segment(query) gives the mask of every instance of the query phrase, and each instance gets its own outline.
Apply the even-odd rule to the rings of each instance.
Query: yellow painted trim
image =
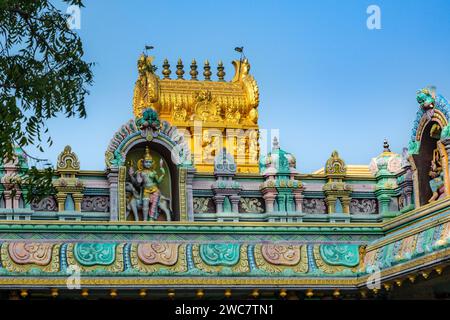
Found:
[[[80,175],[89,176],[103,176],[107,174],[106,168],[105,170],[82,170],[78,171],[77,175],[80,176]]]
[[[367,165],[347,165],[346,168],[346,172],[345,177],[351,178],[354,177],[366,177],[370,179],[374,179],[375,178],[371,172],[370,173],[369,166]],[[312,175],[324,175],[325,171],[324,167],[321,168],[313,172]]]
[[[208,286],[233,285],[234,286],[255,286],[304,285],[331,285],[354,286],[358,284],[358,278],[333,278],[329,279],[323,278],[258,278],[232,277],[222,278],[214,277],[210,278],[202,277],[173,277],[155,278],[146,278],[142,277],[136,278],[126,277],[106,277],[102,278],[86,277],[81,277],[80,281],[81,287],[90,286],[105,286],[109,287],[114,286],[148,286],[152,285],[180,287],[184,285],[189,286],[195,285]],[[0,286],[12,286],[16,285],[39,286],[66,286],[66,278],[36,278],[4,277],[0,279]]]
[[[354,287],[354,289],[365,286],[370,275],[364,275],[345,278],[332,277],[312,278],[291,278],[293,277],[279,278],[221,277],[178,277],[174,276],[168,277],[150,278],[138,277],[134,278],[130,277],[122,277],[118,276],[114,277],[81,277],[80,281],[81,287],[118,287],[123,286],[127,287],[132,286],[140,287],[147,286],[165,286],[169,287],[192,286],[239,286],[243,287],[250,286],[269,286],[273,287],[280,286],[314,286],[312,288],[334,286],[339,286]],[[66,277],[54,278],[47,278],[41,277],[37,278],[19,277],[15,276],[13,277],[0,277],[0,286],[10,287],[11,286],[26,286],[29,288],[35,286],[67,286]],[[419,266],[423,266],[435,260],[450,256],[450,248],[446,249],[381,271],[381,278],[388,277],[399,272]],[[447,262],[443,261],[433,266],[445,265]],[[404,277],[409,273],[400,275]],[[418,270],[412,270],[413,273]]]
[[[450,248],[429,254],[425,256],[415,259],[411,261],[400,264],[383,270],[380,273],[381,277],[386,277],[403,271],[409,269],[419,266],[423,266],[426,268],[428,268],[427,264],[435,260],[443,258],[450,256]],[[366,275],[359,278],[361,284],[365,284],[370,275]],[[447,262],[440,262],[434,267],[447,264]],[[403,274],[402,277],[406,277],[406,274]]]

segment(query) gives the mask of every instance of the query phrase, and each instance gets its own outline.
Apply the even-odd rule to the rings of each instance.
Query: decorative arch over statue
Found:
[[[427,87],[417,92],[417,100],[420,106],[420,109],[417,114],[408,148],[409,158],[413,170],[414,198],[416,207],[418,207],[445,197],[450,194],[449,170],[448,155],[450,147],[450,128],[449,124],[450,114],[450,106],[447,100],[440,95],[437,95],[435,87]]]
[[[143,111],[142,117],[129,120],[116,132],[111,140],[105,153],[105,162],[107,167],[110,186],[111,212],[111,220],[128,221],[160,220],[165,221],[193,220],[192,187],[192,181],[194,170],[191,159],[191,155],[188,144],[178,130],[165,121],[160,121],[157,113],[153,109],[149,108]]]

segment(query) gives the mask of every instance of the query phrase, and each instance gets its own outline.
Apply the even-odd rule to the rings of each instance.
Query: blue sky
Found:
[[[174,66],[178,58],[182,58],[186,66],[194,57],[198,61],[209,59],[214,68],[219,60],[224,60],[228,81],[233,74],[230,61],[237,58],[234,46],[243,46],[260,89],[259,122],[263,129],[280,129],[280,147],[296,155],[299,171],[308,173],[321,167],[335,148],[348,164],[368,164],[370,159],[381,152],[383,139],[388,138],[393,151],[400,152],[407,143],[418,106],[415,100],[415,91],[429,84],[436,85],[438,92],[450,99],[450,2],[445,0],[409,1],[336,1],[326,0],[306,1],[117,1],[97,0],[85,2],[86,7],[81,9],[81,27],[78,31],[84,43],[86,60],[97,63],[94,68],[95,82],[87,99],[87,119],[68,119],[61,117],[48,123],[55,143],[43,155],[54,163],[59,152],[69,143],[79,156],[82,169],[97,170],[104,169],[104,152],[113,133],[132,116],[132,92],[137,75],[136,61],[145,44],[153,45],[156,64],[160,66],[166,56]],[[377,4],[381,10],[381,30],[369,30],[366,26],[367,6]]]

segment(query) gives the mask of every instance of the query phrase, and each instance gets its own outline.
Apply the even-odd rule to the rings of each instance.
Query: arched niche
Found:
[[[430,183],[431,178],[429,172],[433,170],[431,166],[436,152],[439,156],[442,168],[444,184],[439,190],[439,198],[432,201],[434,201],[444,197],[449,194],[448,161],[448,157],[446,149],[443,145],[441,139],[441,132],[449,124],[443,112],[435,109],[432,116],[428,114],[423,114],[419,121],[415,137],[415,142],[419,145],[418,152],[409,156],[413,171],[414,195],[415,202],[417,207],[428,204],[432,198],[433,192]]]
[[[171,212],[171,221],[180,221],[179,184],[178,185],[179,178],[179,171],[176,165],[171,158],[171,152],[167,147],[158,140],[152,141],[144,141],[142,139],[135,142],[126,152],[126,157],[125,162],[127,169],[132,165],[136,169],[138,160],[144,156],[146,148],[148,147],[153,158],[157,174],[161,174],[160,170],[160,160],[163,160],[163,166],[166,172],[163,180],[159,186],[162,196],[170,199],[169,204],[169,208]],[[164,214],[160,213],[158,221],[166,221]],[[130,221],[134,221],[134,217],[131,213],[126,220]],[[130,182],[130,178],[127,170],[125,182]],[[142,212],[139,211],[140,221],[142,221]]]
[[[167,182],[165,188],[170,184],[170,197],[171,221],[193,221],[193,204],[192,185],[193,175],[195,171],[191,161],[191,156],[188,143],[184,140],[184,136],[178,132],[177,128],[164,121],[161,124],[161,128],[156,131],[140,129],[136,124],[139,119],[131,119],[120,128],[113,136],[105,153],[105,161],[107,168],[107,174],[110,190],[110,220],[115,221],[126,221],[127,203],[127,196],[126,185],[128,177],[129,161],[142,157],[147,145],[156,157],[164,159],[164,166],[167,172]],[[157,169],[159,169],[159,163],[157,163]]]

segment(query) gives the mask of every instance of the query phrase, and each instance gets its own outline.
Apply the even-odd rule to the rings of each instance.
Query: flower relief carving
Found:
[[[288,245],[270,244],[263,244],[261,247],[261,252],[265,260],[272,264],[279,265],[293,266],[299,263],[301,257],[300,250],[299,246]]]
[[[167,266],[171,266],[175,265],[178,259],[178,251],[180,244],[174,243],[140,243],[137,248],[137,252],[139,259],[143,262],[147,264],[161,264]]]
[[[20,264],[27,264],[32,263],[41,266],[45,266],[49,264],[51,260],[53,244],[49,243],[43,243],[33,242],[29,243],[25,242],[11,242],[8,247],[9,256],[15,263]]]
[[[324,199],[305,198],[303,201],[303,212],[308,213],[326,213],[326,205]]]
[[[350,212],[356,214],[373,214],[377,213],[378,210],[377,205],[377,200],[373,199],[352,199],[350,203]]]
[[[207,197],[194,197],[193,200],[193,211],[196,213],[205,213],[209,211],[211,199]]]
[[[252,198],[242,197],[239,204],[240,210],[238,211],[245,213],[260,213],[264,212],[264,202],[260,200],[262,199],[256,198]]]
[[[35,211],[49,211],[54,212],[52,211],[57,211],[58,207],[57,202],[54,196],[49,196],[39,200],[33,201],[31,204],[31,209]]]
[[[109,212],[110,207],[109,196],[84,196],[81,205],[81,211],[98,212]]]

